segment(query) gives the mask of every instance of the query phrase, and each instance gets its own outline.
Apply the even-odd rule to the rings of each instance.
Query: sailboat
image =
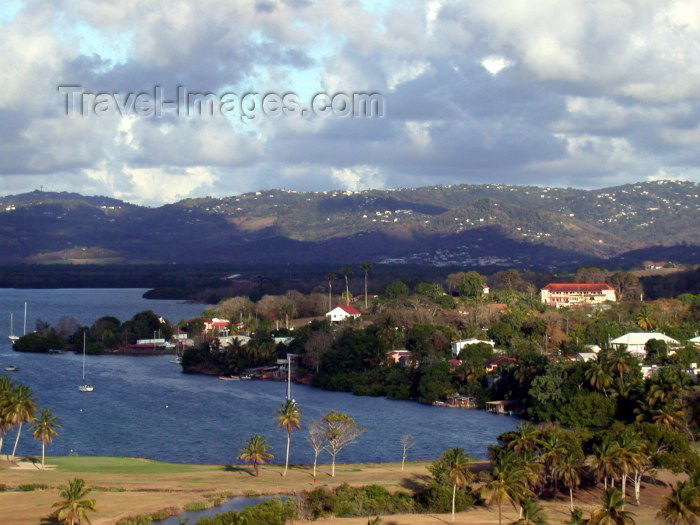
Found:
[[[15,343],[19,338],[19,336],[15,336],[13,333],[13,315],[11,312],[10,317],[10,335],[8,336],[10,341],[13,346]]]
[[[86,346],[86,335],[84,332],[83,343],[83,357],[82,374],[83,384],[79,386],[79,392],[92,392],[94,389],[94,387],[85,383],[85,368]]]

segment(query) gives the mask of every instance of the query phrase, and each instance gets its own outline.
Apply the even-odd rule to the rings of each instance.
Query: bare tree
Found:
[[[415,443],[412,434],[405,434],[401,436],[401,443],[403,452],[402,455],[402,459],[401,470],[404,471],[404,466],[407,456],[408,450],[412,448]]]
[[[337,455],[347,446],[355,441],[364,433],[365,429],[357,425],[354,419],[343,413],[336,411],[330,411],[324,416],[323,421],[325,429],[325,434],[328,441],[327,449],[332,458],[332,471],[331,476],[335,478],[335,467]]]
[[[309,425],[308,440],[312,447],[314,452],[313,475],[314,479],[316,479],[317,469],[317,461],[321,452],[327,448],[326,427],[322,419],[315,419]]]
[[[304,346],[305,351],[303,357],[305,364],[314,369],[316,373],[318,373],[323,362],[323,359],[325,355],[331,348],[333,341],[333,336],[329,332],[319,331],[313,333],[306,342]]]

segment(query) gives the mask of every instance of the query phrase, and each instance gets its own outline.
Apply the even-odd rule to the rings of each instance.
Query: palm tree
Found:
[[[353,274],[353,270],[350,266],[346,266],[341,268],[341,272],[344,276],[346,292],[345,293],[346,300],[346,304],[348,307],[350,303],[349,280],[348,282],[349,275]]]
[[[570,497],[570,511],[574,513],[573,496],[573,492],[581,483],[581,475],[582,462],[570,455],[564,461],[556,467],[556,475],[561,478],[565,486],[569,489]]]
[[[287,431],[287,444],[285,465],[285,469],[282,475],[285,477],[288,469],[291,438],[292,431],[301,429],[301,420],[302,414],[297,404],[294,400],[287,400],[278,412],[278,416],[274,419],[279,421],[278,428],[285,428]]]
[[[656,322],[648,308],[644,307],[637,314],[635,319],[638,326],[643,330],[647,332],[654,330],[656,326]]]
[[[542,440],[540,438],[541,432],[536,426],[529,422],[525,422],[521,424],[515,437],[508,442],[508,447],[512,449],[516,454],[520,454],[524,452],[536,452],[542,444]]]
[[[583,510],[576,508],[571,512],[569,520],[565,525],[586,525],[588,521],[584,519],[583,514]]]
[[[97,512],[95,499],[85,499],[90,490],[84,488],[84,480],[75,477],[67,486],[62,486],[60,494],[61,500],[53,504],[53,507],[57,507],[55,514],[58,520],[71,525],[78,524],[85,522],[89,524],[90,520],[87,516],[88,511]]]
[[[623,510],[623,501],[622,494],[616,489],[612,487],[605,490],[602,499],[602,506],[593,512],[588,522],[589,525],[635,525],[634,514],[628,511]]]
[[[52,443],[54,438],[58,436],[57,430],[61,428],[61,426],[57,424],[57,417],[53,416],[50,410],[46,409],[41,412],[39,417],[35,422],[33,428],[33,436],[35,440],[40,440],[42,443],[42,468],[45,464],[45,446]]]
[[[624,376],[632,370],[632,358],[625,348],[619,348],[611,353],[608,357],[608,363],[612,371],[618,373],[621,381],[624,385]]]
[[[13,427],[19,425],[13,450],[10,461],[14,461],[15,456],[22,429],[25,422],[30,422],[34,420],[34,415],[37,409],[31,390],[27,386],[20,385],[11,393],[9,399],[3,412],[7,424]]]
[[[448,478],[453,487],[452,502],[452,515],[451,522],[454,523],[456,494],[457,488],[464,488],[467,484],[473,480],[473,475],[469,467],[469,458],[461,448],[453,448],[446,452],[445,457],[450,470],[448,476]]]
[[[523,483],[523,476],[522,471],[516,468],[504,468],[497,465],[493,471],[491,481],[484,485],[481,496],[487,499],[487,505],[497,504],[499,511],[499,525],[502,525],[502,509],[503,503],[510,502],[515,511],[528,494],[528,490]]]
[[[628,433],[624,433],[618,441],[618,446],[615,454],[615,458],[621,477],[622,508],[624,509],[626,494],[626,484],[629,475],[635,471],[644,460],[643,447],[642,441],[635,435]]]
[[[522,505],[522,516],[514,523],[518,525],[545,525],[548,523],[546,514],[543,509],[536,500],[532,498],[528,498]]]
[[[585,373],[585,377],[596,390],[601,391],[607,396],[607,388],[611,386],[613,382],[613,378],[609,372],[603,357],[599,354],[595,362],[593,362]]]
[[[541,462],[544,464],[547,471],[552,480],[553,485],[554,495],[556,497],[558,490],[557,482],[558,478],[557,470],[566,457],[567,451],[557,432],[551,432],[543,442],[543,451],[540,457]]]
[[[286,302],[280,306],[280,312],[284,315],[285,321],[285,327],[288,331],[289,327],[289,323],[290,317],[296,316],[296,305],[292,302]]]
[[[259,476],[259,465],[268,463],[268,461],[274,458],[273,454],[269,453],[270,447],[262,434],[256,434],[247,441],[241,451],[237,459],[248,463],[252,463],[255,473],[255,477]]]
[[[677,483],[672,490],[671,494],[665,497],[665,503],[656,517],[661,519],[668,525],[698,525],[700,522],[700,488],[689,481]]]
[[[606,491],[608,487],[608,478],[613,479],[618,474],[619,470],[616,459],[616,451],[618,444],[605,439],[600,445],[594,445],[592,462],[593,472],[598,480],[603,480]]]
[[[329,312],[332,308],[332,285],[337,279],[337,275],[334,273],[329,273],[326,275],[326,279],[328,282],[328,306]]]
[[[1,452],[5,433],[6,433],[10,426],[5,415],[5,411],[11,394],[14,390],[13,384],[9,377],[2,375],[4,376],[0,376],[0,454]]]
[[[369,262],[362,262],[361,267],[364,272],[364,304],[365,310],[368,306],[368,279],[369,271],[374,267],[373,263]]]
[[[686,417],[686,413],[679,404],[669,404],[658,409],[651,411],[651,418],[654,423],[676,431],[687,431]]]

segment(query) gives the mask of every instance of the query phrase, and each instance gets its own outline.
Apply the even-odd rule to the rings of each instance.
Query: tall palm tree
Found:
[[[19,426],[10,461],[14,461],[16,451],[24,423],[33,421],[37,407],[31,391],[28,387],[21,385],[16,387],[10,396],[5,409],[4,414],[7,424],[13,427],[18,425]]]
[[[536,500],[532,498],[528,498],[522,505],[522,516],[514,523],[517,525],[545,525],[548,523],[546,514],[543,509]]]
[[[626,486],[628,477],[644,462],[644,447],[640,438],[630,432],[622,435],[618,441],[618,445],[615,455],[617,466],[620,472],[623,509],[625,504],[626,496]]]
[[[274,419],[279,421],[278,428],[285,428],[287,432],[287,445],[284,475],[285,477],[288,469],[291,438],[292,431],[301,429],[301,420],[302,414],[297,404],[294,400],[287,400],[278,412],[278,416]]]
[[[337,275],[334,273],[329,273],[326,275],[326,279],[328,282],[328,310],[330,311],[332,308],[332,287],[333,283],[337,280]]]
[[[669,404],[651,411],[651,418],[654,423],[676,431],[687,431],[687,414],[679,404],[675,403],[673,404]]]
[[[33,427],[33,439],[42,441],[42,468],[45,464],[45,446],[52,443],[54,438],[58,436],[58,429],[62,428],[57,422],[58,418],[52,415],[51,411],[47,409],[44,409],[36,420]]]
[[[592,465],[594,474],[598,480],[603,480],[606,491],[608,487],[608,478],[613,479],[619,472],[616,457],[616,450],[619,444],[605,439],[600,445],[594,445],[593,450]]]
[[[558,433],[559,432],[550,432],[543,441],[543,450],[540,459],[544,465],[550,478],[551,478],[555,497],[558,491],[558,487],[557,483],[558,479],[558,468],[564,461],[567,451]]]
[[[370,262],[362,262],[361,267],[364,272],[364,304],[365,310],[368,306],[368,279],[369,271],[373,268],[374,264]]]
[[[602,506],[593,512],[588,522],[589,525],[635,525],[634,514],[628,511],[623,510],[623,501],[622,494],[616,489],[611,487],[605,490],[602,499]]]
[[[599,354],[597,359],[592,363],[585,373],[585,377],[596,390],[601,391],[607,396],[607,389],[613,384],[613,378],[609,372],[607,365],[601,355]]]
[[[584,518],[582,509],[575,508],[570,515],[569,521],[564,524],[566,525],[586,525],[588,521]]]
[[[573,494],[574,490],[581,484],[581,476],[582,462],[570,455],[556,467],[556,472],[558,477],[561,478],[565,486],[569,489],[570,497],[570,511],[574,513]]]
[[[492,480],[485,484],[482,490],[482,496],[487,500],[487,505],[497,504],[499,511],[499,525],[502,525],[502,509],[503,503],[511,503],[515,511],[529,493],[524,484],[522,471],[516,468],[504,468],[497,465],[492,472]]]
[[[252,464],[255,472],[255,477],[259,476],[259,465],[269,463],[267,462],[275,457],[269,451],[271,448],[262,434],[255,434],[246,442],[237,459]]]
[[[656,517],[661,519],[668,525],[698,525],[700,522],[700,487],[696,486],[690,481],[686,481],[677,483],[672,490],[671,494],[664,497],[665,503]]]
[[[62,486],[60,494],[61,500],[53,504],[53,507],[57,507],[55,514],[58,520],[71,525],[86,523],[90,523],[87,513],[88,511],[97,512],[95,499],[85,499],[90,490],[84,488],[84,480],[77,478],[70,480],[68,486]]]
[[[289,322],[290,318],[296,316],[296,306],[292,301],[286,302],[280,306],[280,312],[284,315],[285,321],[285,329],[289,330]]]
[[[467,484],[473,480],[473,474],[469,468],[470,459],[461,448],[454,448],[447,451],[445,455],[449,469],[448,478],[453,487],[452,500],[452,515],[451,522],[454,523],[455,512],[456,492],[458,488],[464,488]]]
[[[353,274],[353,270],[350,266],[346,266],[341,268],[341,272],[344,276],[346,292],[345,291],[346,304],[348,307],[350,303],[349,280],[348,282],[349,275]]]
[[[620,348],[611,352],[608,356],[608,364],[613,372],[617,372],[620,378],[620,382],[624,384],[624,376],[632,370],[632,357],[625,348]]]

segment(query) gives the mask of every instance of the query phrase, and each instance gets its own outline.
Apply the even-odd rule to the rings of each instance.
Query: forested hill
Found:
[[[700,262],[700,204],[700,184],[688,182],[658,181],[594,190],[492,184],[435,186],[415,189],[309,192],[270,190],[229,197],[189,199],[151,209],[104,197],[88,197],[73,193],[34,192],[0,198],[0,263],[240,262],[245,263],[270,262],[271,254],[281,263],[333,263],[365,260],[417,264],[488,266],[579,265],[620,256],[626,252],[642,253],[651,246],[677,246],[670,251],[685,262]]]

